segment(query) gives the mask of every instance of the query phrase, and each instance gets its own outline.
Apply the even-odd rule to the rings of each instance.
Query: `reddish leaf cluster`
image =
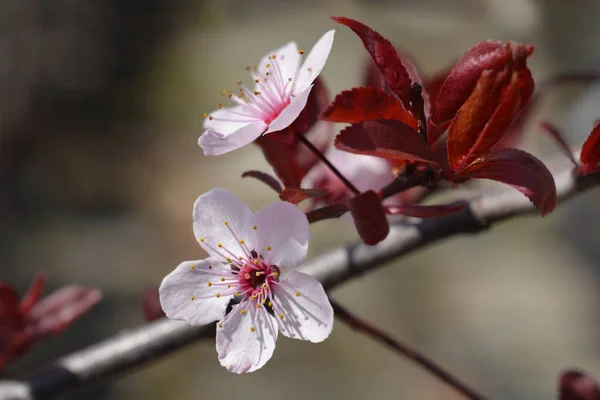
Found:
[[[45,281],[44,276],[38,275],[34,279],[28,291],[20,301],[17,294],[12,287],[0,282],[0,370],[10,361],[21,355],[35,343],[47,337],[58,334],[80,317],[101,300],[102,295],[99,290],[77,286],[66,286],[42,298]]]
[[[359,36],[383,77],[389,90],[373,87],[362,87],[340,93],[322,117],[331,121],[352,123],[335,139],[335,146],[341,150],[370,155],[429,168],[437,179],[443,178],[456,184],[472,178],[491,179],[511,185],[528,197],[543,215],[553,210],[556,203],[556,191],[552,175],[539,160],[525,152],[513,149],[492,150],[530,99],[534,89],[534,82],[526,63],[533,50],[532,46],[486,40],[472,48],[460,59],[443,80],[437,77],[433,83],[424,86],[412,62],[403,60],[389,41],[370,28],[359,22],[345,17],[333,17],[332,19],[349,27]],[[448,136],[444,143],[439,140],[446,131]]]

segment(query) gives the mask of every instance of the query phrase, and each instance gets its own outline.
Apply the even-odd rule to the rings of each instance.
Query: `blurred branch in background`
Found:
[[[435,218],[410,221],[406,224],[393,226],[387,239],[376,246],[368,246],[362,243],[357,243],[330,251],[302,265],[301,270],[317,278],[328,290],[364,273],[373,271],[387,262],[438,241],[458,234],[477,233],[488,229],[492,224],[518,216],[535,212],[529,201],[516,190],[510,188],[493,193],[484,194],[470,201],[469,207],[460,212]],[[0,398],[27,399],[44,399],[51,398],[68,390],[84,386],[99,379],[109,377],[141,366],[214,334],[214,326],[193,327],[179,321],[162,319],[120,334],[63,358],[45,371],[22,381],[0,381]],[[596,174],[578,178],[571,165],[562,157],[560,161],[550,165],[556,184],[559,203],[600,184],[600,175]]]

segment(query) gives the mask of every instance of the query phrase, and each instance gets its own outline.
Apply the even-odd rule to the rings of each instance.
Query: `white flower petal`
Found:
[[[272,55],[276,55],[275,61],[278,64],[284,83],[290,78],[294,77],[299,66],[300,56],[296,43],[292,41],[281,47],[268,53],[260,60],[257,68],[259,75],[264,76],[268,72],[274,73],[274,61],[270,58]],[[267,68],[266,64],[271,64],[271,67]]]
[[[294,89],[295,94],[302,91],[312,83],[321,72],[326,62],[332,47],[334,38],[335,30],[330,30],[323,35],[316,43],[311,50],[304,62],[298,74]]]
[[[220,319],[224,315],[231,296],[221,296],[217,299],[216,294],[221,291],[223,287],[208,286],[208,282],[218,280],[217,276],[205,272],[220,269],[221,264],[217,259],[208,258],[204,260],[183,262],[174,270],[163,279],[159,289],[159,297],[162,308],[168,318],[173,319],[184,320],[191,325],[201,326]],[[207,269],[209,265],[214,266],[211,270]]]
[[[218,257],[221,253],[220,261],[224,261],[227,257],[232,258],[231,254],[226,253],[226,249],[239,256],[245,255],[238,240],[244,240],[246,246],[252,248],[254,235],[249,225],[252,215],[252,211],[238,198],[226,189],[216,188],[200,196],[195,202],[193,212],[193,225],[194,235],[204,249],[212,256]],[[218,248],[219,242],[224,247]]]
[[[311,276],[297,271],[293,271],[287,275],[286,279],[273,286],[274,298],[277,312],[281,312],[285,317],[277,318],[279,329],[283,335],[292,338],[310,341],[316,343],[325,340],[331,333],[333,326],[334,312],[321,283]]]
[[[309,223],[304,213],[296,206],[287,202],[274,202],[255,213],[250,224],[257,226],[255,245],[255,250],[264,257],[267,262],[282,267],[295,267],[301,263],[306,255],[310,236]]]
[[[234,107],[218,109],[210,113],[211,119],[208,116],[204,121],[204,128],[212,130],[220,134],[225,137],[231,134],[241,128],[251,123],[260,121],[261,119],[255,116],[251,116],[239,115],[242,114],[247,114],[249,109],[239,106]]]
[[[198,143],[203,150],[205,155],[211,156],[224,154],[242,147],[252,142],[262,135],[267,130],[267,125],[262,121],[244,124],[238,129],[232,132],[222,133],[208,128],[199,139]],[[234,123],[230,123],[232,127]]]
[[[279,114],[269,125],[268,129],[265,134],[282,130],[288,127],[300,114],[303,110],[307,102],[312,86],[312,85],[305,90],[295,96],[292,96],[290,104],[283,109]]]
[[[216,346],[220,363],[230,372],[241,374],[255,371],[265,365],[268,360],[272,357],[275,347],[278,334],[277,325],[272,316],[262,307],[258,309],[255,302],[246,302],[237,306],[217,325]],[[242,309],[246,310],[245,315],[240,314]]]

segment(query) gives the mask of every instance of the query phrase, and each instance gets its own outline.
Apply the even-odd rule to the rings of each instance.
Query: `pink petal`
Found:
[[[235,107],[218,109],[210,113],[212,120],[208,116],[204,121],[204,128],[212,130],[220,134],[225,137],[250,123],[260,121],[261,119],[255,116],[243,116],[238,114],[247,114],[251,109],[238,106]]]
[[[293,123],[303,110],[306,105],[312,86],[309,86],[306,90],[294,96],[292,96],[290,104],[285,107],[279,114],[269,125],[268,129],[265,134],[283,130]]]
[[[312,83],[321,72],[327,60],[333,44],[335,30],[330,30],[323,35],[316,43],[311,50],[304,62],[301,68],[296,82],[294,88],[295,93],[302,91]]]
[[[278,284],[273,287],[277,307],[285,318],[277,318],[279,329],[283,335],[292,338],[310,341],[316,343],[325,340],[331,333],[333,326],[334,312],[321,283],[311,276],[297,271],[292,271]]]
[[[299,65],[300,54],[298,52],[297,44],[293,41],[281,47],[268,53],[259,61],[258,68],[259,75],[264,76],[268,72],[272,72],[274,67],[266,68],[266,64],[274,64],[273,60],[269,57],[276,54],[276,61],[278,64],[282,77],[285,83],[290,78],[294,78]],[[258,88],[255,90],[262,90]]]
[[[264,307],[257,308],[256,301],[240,304],[231,311],[232,315],[228,315],[217,324],[216,347],[220,363],[230,372],[241,374],[255,371],[265,365],[267,361],[271,358],[274,351],[278,335],[276,323]],[[246,310],[244,316],[240,310]]]
[[[225,255],[224,251],[218,247],[219,242],[225,248],[237,255],[245,255],[238,240],[244,240],[246,245],[252,248],[254,234],[249,224],[252,217],[252,211],[238,198],[226,189],[216,188],[200,196],[194,204],[193,217],[193,226],[194,234],[200,245],[212,256],[218,257],[220,253]],[[224,262],[224,256],[219,259]]]
[[[185,261],[163,279],[159,289],[160,302],[163,310],[169,319],[184,320],[191,325],[199,326],[207,324],[223,317],[231,296],[224,296],[216,297],[217,293],[223,290],[224,286],[208,286],[208,282],[218,282],[220,278],[212,273],[224,267],[217,258],[208,258],[204,260]],[[213,268],[209,269],[210,264]]]
[[[262,255],[267,262],[282,267],[295,267],[301,263],[306,256],[310,234],[308,221],[304,213],[295,205],[285,202],[275,202],[263,208],[253,215],[250,225],[257,225],[255,248],[258,254]]]
[[[266,131],[268,125],[261,121],[241,125],[237,130],[229,133],[222,133],[208,128],[198,140],[199,145],[203,150],[205,155],[212,156],[224,154],[242,147],[254,141]]]

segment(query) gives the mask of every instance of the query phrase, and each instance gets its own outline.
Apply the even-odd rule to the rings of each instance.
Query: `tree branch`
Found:
[[[182,322],[163,319],[130,330],[64,357],[44,371],[20,381],[0,381],[0,399],[48,399],[71,389],[84,386],[101,378],[128,371],[196,342],[200,339],[214,335],[215,328],[213,324],[203,327],[192,327]],[[488,228],[494,223],[520,215],[536,212],[527,199],[513,188],[506,187],[501,191],[485,194],[471,201],[469,207],[462,211],[435,218],[423,219],[409,219],[408,224],[392,226],[388,237],[376,246],[370,246],[360,243],[353,244],[330,251],[303,264],[299,269],[316,277],[328,290],[350,279],[371,271],[389,261],[453,235],[479,232]],[[560,167],[554,175],[557,188],[558,199],[561,203],[577,194],[600,184],[600,174],[579,180],[574,176],[572,166],[561,157]]]

